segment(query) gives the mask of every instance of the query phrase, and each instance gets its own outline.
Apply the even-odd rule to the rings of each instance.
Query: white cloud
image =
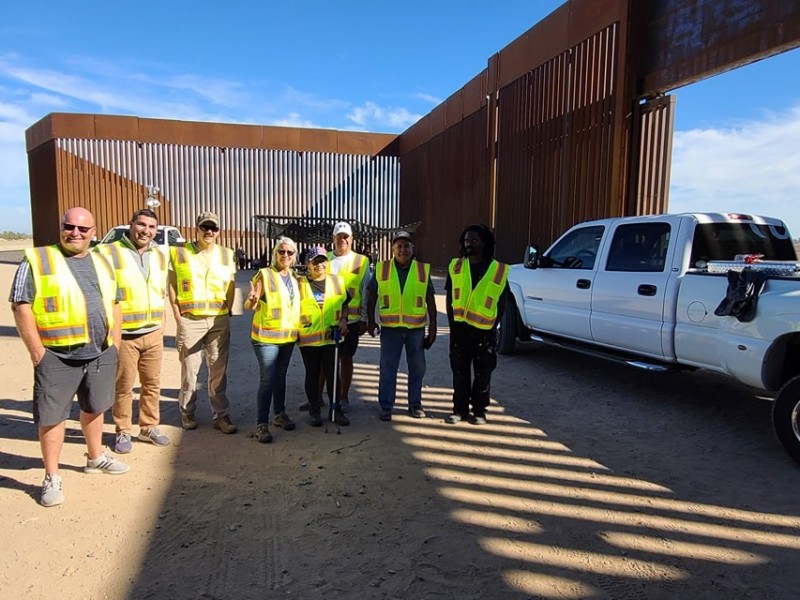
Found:
[[[303,118],[297,113],[290,113],[287,117],[274,120],[268,124],[271,125],[276,126],[291,127],[318,128],[321,126],[311,121]]]
[[[443,100],[435,96],[425,93],[419,93],[414,94],[415,98],[422,100],[431,104],[435,106],[441,104]]]
[[[357,125],[366,129],[371,129],[373,126],[378,127],[386,127],[398,131],[404,130],[420,119],[424,115],[413,114],[406,108],[398,108],[392,107],[384,108],[379,106],[373,102],[367,101],[362,106],[356,107],[347,114],[347,118]]]
[[[68,105],[64,98],[52,94],[40,93],[32,93],[30,98],[31,103],[47,108],[58,109],[65,109]]]
[[[788,224],[795,238],[800,237],[800,212],[797,208],[800,189],[800,105],[782,113],[770,115],[765,120],[740,123],[736,127],[723,129],[698,129],[675,133],[674,137],[669,212],[699,211],[752,213],[781,218]]]

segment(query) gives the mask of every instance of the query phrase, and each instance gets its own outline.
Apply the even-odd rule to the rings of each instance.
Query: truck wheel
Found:
[[[772,416],[774,429],[780,441],[793,460],[800,463],[800,376],[796,376],[785,384],[777,394],[773,408]]]
[[[517,324],[518,320],[517,309],[514,302],[509,300],[503,315],[498,325],[497,338],[497,352],[502,355],[511,354],[515,351],[517,338]]]

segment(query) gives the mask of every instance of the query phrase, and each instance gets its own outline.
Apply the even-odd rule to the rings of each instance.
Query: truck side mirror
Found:
[[[534,244],[527,247],[523,261],[524,267],[530,269],[537,269],[540,265],[539,249],[537,245]]]

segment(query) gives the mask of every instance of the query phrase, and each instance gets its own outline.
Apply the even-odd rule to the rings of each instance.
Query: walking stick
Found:
[[[338,403],[338,369],[339,371],[338,357],[340,337],[340,332],[338,326],[333,327],[334,351],[334,362],[333,391],[331,405],[329,415],[329,421],[336,424],[337,434],[341,434],[341,430],[339,425],[336,421],[336,411]],[[326,422],[324,433],[328,433],[328,425]]]

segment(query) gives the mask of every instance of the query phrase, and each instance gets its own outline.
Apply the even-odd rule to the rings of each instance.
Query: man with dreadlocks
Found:
[[[466,227],[460,237],[460,258],[453,259],[449,265],[446,283],[447,313],[450,330],[450,362],[453,375],[453,413],[445,419],[447,423],[455,424],[467,420],[476,425],[486,424],[486,410],[490,401],[490,388],[491,374],[496,366],[496,327],[502,316],[508,293],[507,278],[508,266],[494,259],[495,237],[491,230],[483,225],[474,224]]]

